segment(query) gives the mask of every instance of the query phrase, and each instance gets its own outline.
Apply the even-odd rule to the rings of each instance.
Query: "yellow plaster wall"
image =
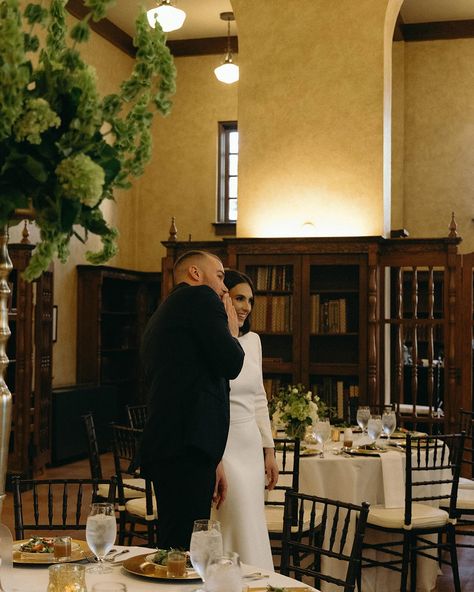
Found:
[[[179,240],[187,240],[190,234],[193,240],[216,240],[212,224],[216,219],[216,194],[218,121],[237,120],[237,85],[224,85],[215,78],[213,70],[221,62],[221,55],[195,57],[178,58],[174,61],[177,68],[177,89],[171,114],[165,119],[159,119],[155,122],[153,156],[146,173],[140,180],[139,207],[137,215],[137,235],[138,255],[136,259],[137,270],[156,271],[161,269],[161,258],[166,253],[160,241],[168,239],[171,217],[175,215]]]
[[[325,0],[299,0],[297,10],[288,10],[287,2],[232,0],[239,36],[239,63],[241,70],[239,86],[239,123],[240,139],[238,236],[299,236],[306,221],[314,223],[314,235],[370,235],[383,233],[384,24],[387,7],[393,0],[340,0],[336,3]]]
[[[404,174],[405,180],[404,213],[405,224],[411,235],[416,237],[447,236],[451,213],[455,210],[459,234],[464,238],[459,250],[466,252],[474,250],[473,218],[474,150],[474,39],[405,43],[405,159]]]
[[[405,83],[404,71],[405,49],[405,43],[402,41],[393,43],[393,51],[392,55],[393,59],[392,96],[392,160],[391,183],[391,225],[392,229],[399,229],[404,227],[404,127],[405,91],[404,87]]]

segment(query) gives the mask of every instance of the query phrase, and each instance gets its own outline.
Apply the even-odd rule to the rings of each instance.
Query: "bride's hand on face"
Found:
[[[228,293],[225,293],[222,297],[222,301],[224,305],[227,314],[228,320],[229,329],[233,337],[239,337],[239,327],[237,314],[235,309],[232,303],[232,300]]]
[[[264,462],[265,466],[265,470],[267,481],[267,489],[272,490],[277,483],[279,475],[279,471],[275,456],[274,448],[265,448],[265,460]]]

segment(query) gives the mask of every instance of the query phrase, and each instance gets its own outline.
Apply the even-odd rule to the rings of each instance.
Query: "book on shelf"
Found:
[[[312,334],[338,334],[347,332],[347,301],[345,298],[333,299],[322,301],[320,294],[312,294],[310,297],[310,330]]]
[[[284,265],[271,265],[269,266],[257,266],[255,274],[255,286],[258,291],[290,291],[292,288],[291,267]]]
[[[347,421],[351,418],[354,418],[357,410],[359,389],[358,385],[353,384],[349,384],[345,381],[341,379],[332,377],[323,377],[320,383],[313,384],[311,388],[312,392],[320,398],[330,410],[331,417],[335,417]]]

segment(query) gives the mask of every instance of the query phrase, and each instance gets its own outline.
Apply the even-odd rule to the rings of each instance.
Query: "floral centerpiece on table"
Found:
[[[314,423],[318,420],[318,409],[319,397],[313,395],[303,384],[290,385],[279,387],[278,392],[273,396],[270,405],[270,413],[273,421],[278,424],[284,424],[286,433],[290,437],[297,437],[301,439],[305,437],[306,428]]]
[[[65,7],[67,0],[56,0],[28,4],[22,12],[22,0],[0,0],[0,223],[3,227],[10,222],[16,210],[32,208],[40,233],[40,239],[26,271],[27,279],[32,280],[45,270],[56,254],[63,263],[67,258],[70,239],[74,236],[85,243],[89,232],[100,236],[103,247],[99,253],[87,252],[86,259],[93,264],[103,263],[115,254],[117,231],[104,220],[100,207],[104,199],[113,199],[114,188],[128,189],[132,178],[140,176],[151,155],[151,122],[156,111],[166,116],[171,107],[170,96],[175,90],[175,67],[158,22],[154,29],[150,27],[143,8],[137,18],[134,44],[137,49],[135,63],[129,79],[122,83],[118,92],[101,98],[97,90],[95,70],[83,61],[77,47],[90,36],[89,20],[100,21],[113,0],[83,0],[90,13],[67,31]]]

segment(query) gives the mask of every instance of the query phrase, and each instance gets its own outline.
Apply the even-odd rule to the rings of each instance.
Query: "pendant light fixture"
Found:
[[[231,84],[239,80],[239,68],[232,60],[230,30],[230,22],[235,20],[233,12],[224,12],[220,14],[220,18],[225,21],[227,21],[227,52],[223,63],[214,69],[214,72],[218,80],[227,84]]]
[[[176,30],[182,27],[186,17],[186,12],[171,5],[171,0],[160,0],[157,7],[147,11],[147,16],[150,27],[155,28],[156,21],[158,21],[164,32],[168,32]]]

